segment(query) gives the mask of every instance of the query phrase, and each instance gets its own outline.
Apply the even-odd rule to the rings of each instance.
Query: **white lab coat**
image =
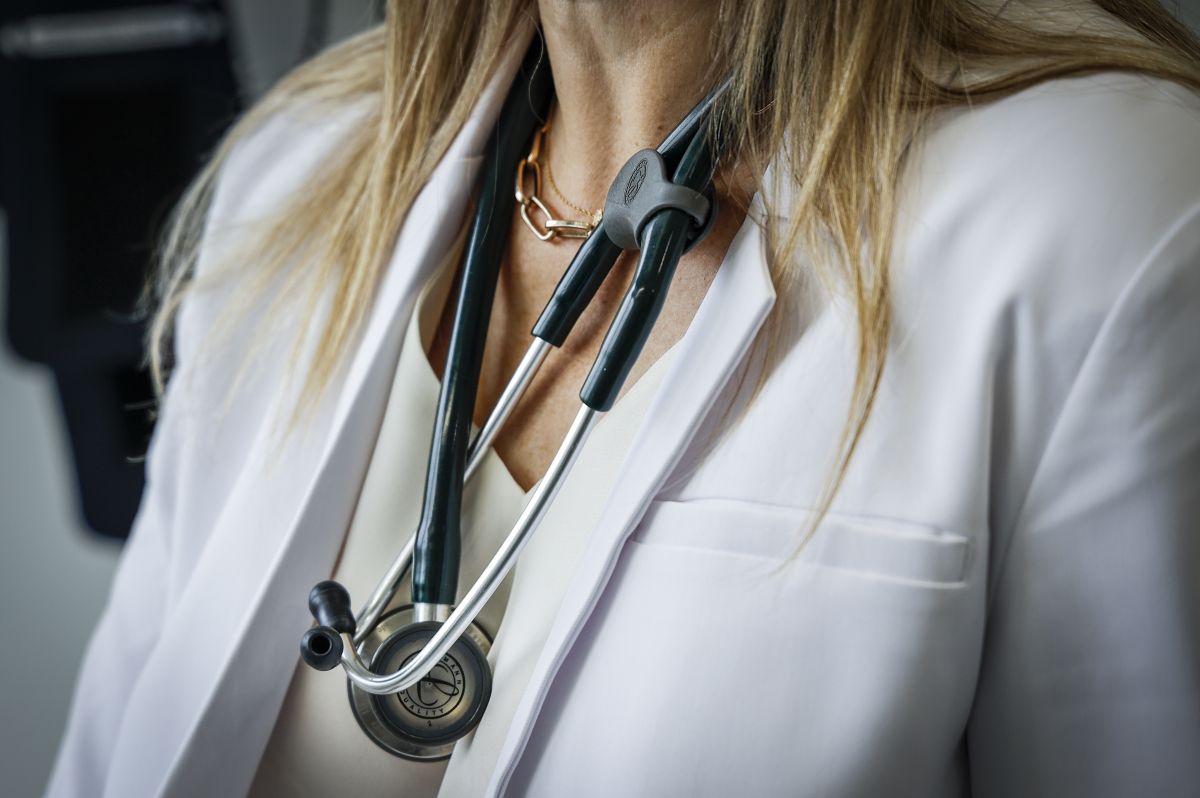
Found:
[[[895,325],[890,357],[873,414],[832,511],[797,558],[789,559],[824,478],[847,407],[853,364],[852,312],[808,282],[804,302],[781,326],[778,364],[748,409],[756,338],[775,301],[758,227],[744,225],[683,340],[578,565],[503,747],[487,794],[554,796],[1184,796],[1200,785],[1200,99],[1166,82],[1106,73],[1046,84],[1000,102],[946,115],[932,128],[905,181],[895,265]],[[202,347],[236,287],[197,293],[182,309],[176,342],[180,360],[149,455],[146,496],[84,665],[49,793],[54,796],[234,796],[247,789],[290,679],[311,585],[330,574],[367,464],[414,299],[466,211],[483,146],[516,61],[511,57],[409,212],[362,334],[323,402],[283,444],[276,435],[299,381],[288,381],[288,345],[298,330],[320,328],[292,302],[277,325],[255,331],[252,312],[230,336]],[[222,173],[199,269],[205,275],[243,232],[300,188],[361,113],[353,108],[331,118],[281,113],[238,149]],[[252,337],[265,341],[238,382],[235,357]]]

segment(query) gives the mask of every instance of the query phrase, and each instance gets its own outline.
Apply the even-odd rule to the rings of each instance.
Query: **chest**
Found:
[[[981,420],[968,410],[985,406],[964,389],[947,390],[963,404],[955,413],[898,385],[915,372],[902,355],[837,501],[802,548],[800,543],[844,416],[850,359],[843,356],[835,317],[817,319],[747,408],[740,406],[736,383],[708,406],[700,433],[688,444],[614,555],[612,570],[570,645],[560,653],[536,724],[509,784],[509,794],[551,795],[565,784],[587,783],[600,794],[819,794],[838,784],[840,794],[955,795],[961,760],[959,747],[978,672],[987,564],[987,536],[981,528],[979,469],[986,450],[962,443]],[[665,407],[653,421],[669,427],[673,408]],[[651,459],[656,437],[641,450]]]

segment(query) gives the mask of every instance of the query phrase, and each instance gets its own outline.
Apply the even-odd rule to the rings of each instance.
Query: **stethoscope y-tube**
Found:
[[[346,590],[334,582],[322,582],[311,591],[309,606],[319,625],[306,633],[301,646],[305,662],[324,671],[341,663],[353,688],[376,697],[408,692],[437,667],[444,672],[440,685],[463,679],[468,658],[487,683],[480,701],[490,695],[490,671],[470,627],[511,568],[553,501],[600,416],[612,407],[658,318],[679,259],[709,228],[716,213],[711,186],[715,157],[706,121],[727,83],[714,90],[695,107],[657,149],[635,153],[614,181],[601,223],[576,254],[533,329],[534,340],[474,442],[468,440],[492,302],[515,200],[506,179],[551,103],[553,84],[538,41],[534,43],[508,96],[491,140],[476,211],[468,236],[460,288],[434,430],[421,519],[416,535],[399,553],[355,619]],[[634,240],[641,246],[637,268],[580,394],[581,408],[543,478],[538,482],[519,518],[478,579],[455,607],[460,551],[460,517],[463,486],[552,348],[561,347],[623,250],[613,239]],[[357,649],[373,633],[412,560],[412,622],[393,638],[414,630],[421,642],[384,646],[385,653],[401,650],[405,656],[386,665],[365,662]],[[470,731],[484,707],[479,706],[472,719],[455,719],[455,728],[438,730],[431,719],[418,724],[395,708],[381,722],[358,720],[377,742],[402,755],[411,755],[409,738],[399,748],[387,745],[368,727],[373,724],[442,745]],[[404,700],[401,704],[417,718],[433,718],[433,709]],[[610,216],[625,229],[606,229],[614,202],[623,206]]]

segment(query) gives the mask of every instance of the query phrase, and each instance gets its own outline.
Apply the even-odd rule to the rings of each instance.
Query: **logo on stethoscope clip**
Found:
[[[439,719],[453,712],[462,700],[465,679],[461,665],[451,655],[446,655],[423,680],[414,686],[398,695],[400,703],[412,714],[423,719]]]
[[[641,158],[635,167],[626,185],[623,198],[625,205],[629,205],[637,195],[640,190],[647,175],[648,161],[646,158]]]

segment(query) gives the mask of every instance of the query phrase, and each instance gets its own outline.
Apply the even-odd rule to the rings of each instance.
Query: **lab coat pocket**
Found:
[[[828,512],[809,541],[800,545],[808,521],[806,509],[738,500],[716,499],[691,500],[661,500],[653,502],[632,539],[642,544],[728,554],[783,562],[793,558],[798,563],[820,569],[830,569],[857,576],[930,587],[955,587],[965,582],[972,545],[968,537],[932,525],[896,519]]]
[[[795,555],[807,519],[805,510],[741,500],[707,499],[653,501],[614,567],[612,577],[558,675],[540,720],[545,735],[532,742],[540,767],[570,762],[557,783],[588,784],[587,795],[831,795],[878,796],[931,794],[927,786],[947,777],[944,763],[957,750],[974,691],[983,600],[972,539],[926,524],[837,513],[826,515],[810,541]],[[914,752],[936,752],[915,760]]]

